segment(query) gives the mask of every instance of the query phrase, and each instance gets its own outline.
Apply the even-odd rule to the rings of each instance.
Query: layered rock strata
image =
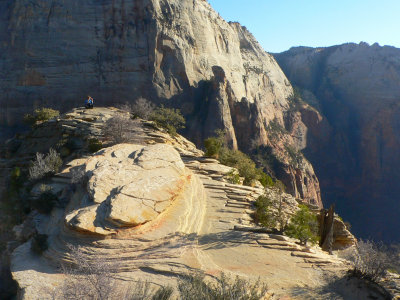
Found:
[[[253,211],[252,202],[265,191],[261,189],[227,183],[224,177],[233,170],[212,159],[202,157],[195,153],[186,152],[181,159],[173,147],[165,144],[150,146],[123,144],[99,151],[92,157],[72,161],[63,172],[57,175],[49,184],[56,191],[61,185],[65,186],[62,193],[68,193],[71,200],[65,209],[55,209],[50,217],[39,215],[34,216],[37,231],[48,234],[49,248],[40,259],[30,253],[30,241],[14,250],[12,262],[12,272],[19,285],[23,299],[36,299],[38,295],[46,296],[46,292],[58,289],[69,276],[56,271],[60,263],[73,263],[75,258],[71,256],[71,246],[79,246],[86,261],[111,261],[116,278],[124,278],[118,282],[121,289],[136,279],[146,280],[153,284],[175,284],[175,279],[195,269],[199,269],[213,276],[223,272],[255,280],[260,276],[275,290],[277,295],[294,295],[297,287],[321,282],[320,275],[326,271],[339,272],[347,268],[345,261],[323,253],[319,249],[300,246],[292,239],[283,236],[264,233],[255,227],[250,216]],[[180,185],[169,184],[165,185],[153,181],[156,193],[152,193],[152,198],[169,194],[168,204],[158,215],[142,224],[112,221],[124,219],[142,219],[143,211],[139,209],[125,209],[148,200],[146,194],[148,189],[146,184],[137,184],[130,190],[125,187],[135,183],[130,179],[151,174],[151,170],[160,170],[161,177],[167,172],[171,172],[171,179],[184,177]],[[71,186],[69,182],[73,175],[72,169],[85,166],[88,181]],[[298,203],[292,196],[284,195],[284,203],[293,214]],[[113,186],[117,187],[105,200],[102,193]],[[113,207],[112,202],[120,196],[128,197],[121,203]],[[114,177],[109,177],[110,172],[118,166],[119,170]],[[81,222],[72,222],[71,216],[79,216]],[[110,210],[114,209],[114,219],[108,219]],[[270,197],[276,192],[268,190]],[[104,165],[109,166],[104,173]],[[292,278],[296,272],[296,281]],[[288,264],[292,266],[289,273]]]
[[[399,132],[400,66],[400,48],[362,43],[340,45],[327,48],[314,48],[298,47],[274,56],[293,84],[302,89],[303,98],[320,110],[324,118],[319,118],[314,114],[302,119],[308,128],[308,142],[305,152],[315,168],[322,184],[323,196],[326,205],[336,202],[339,213],[352,223],[354,231],[361,236],[384,240],[391,243],[400,239],[399,233],[395,229],[400,225],[398,216],[400,212],[397,196],[400,191],[398,186],[400,162],[398,152],[400,148]]]
[[[275,147],[275,142],[271,141],[268,126],[272,120],[284,128],[284,116],[289,107],[287,99],[292,94],[292,87],[272,56],[264,51],[251,34],[237,23],[227,23],[211,7],[207,1],[193,0],[122,0],[107,2],[80,1],[79,5],[59,0],[33,1],[27,3],[22,0],[14,1],[8,0],[0,4],[0,75],[0,125],[12,125],[21,120],[23,114],[38,106],[49,106],[64,110],[70,109],[80,103],[90,93],[95,99],[96,105],[113,105],[117,103],[132,102],[139,97],[144,97],[156,103],[163,103],[180,108],[188,120],[186,135],[199,146],[218,129],[226,129],[228,142],[231,146],[249,152],[253,146],[267,145],[273,148],[282,164],[280,170],[289,191],[295,196],[322,206],[319,191],[319,184],[311,165],[307,162],[300,166],[293,166],[283,144],[293,146],[299,150],[291,134],[283,134],[281,147]],[[299,127],[307,128],[300,121]]]
[[[138,137],[133,144],[122,144],[103,149],[92,155],[73,160],[47,183],[60,198],[60,203],[49,216],[33,213],[24,225],[16,228],[19,238],[23,241],[32,236],[29,227],[48,235],[49,249],[43,253],[41,258],[32,254],[29,240],[14,251],[12,261],[12,272],[19,285],[22,299],[34,299],[52,294],[68,279],[68,275],[60,273],[59,264],[73,264],[74,259],[71,246],[80,247],[83,256],[87,262],[108,261],[113,267],[113,273],[121,290],[138,278],[157,285],[176,284],[176,278],[196,269],[202,270],[212,277],[223,271],[232,277],[236,275],[253,280],[260,277],[267,282],[278,298],[287,295],[295,296],[299,288],[312,285],[316,292],[303,298],[327,295],[328,291],[318,290],[324,283],[320,275],[337,274],[348,268],[346,262],[322,252],[317,248],[304,247],[297,244],[295,240],[279,235],[269,234],[254,225],[251,215],[254,211],[253,202],[264,193],[269,197],[277,197],[276,191],[254,187],[231,184],[226,179],[232,168],[222,165],[215,159],[207,158],[189,142],[180,136],[173,137],[143,125],[137,128]],[[70,125],[74,118],[93,120],[75,124],[76,128],[92,128],[97,110],[83,111],[77,110],[69,114]],[[284,193],[283,198],[285,210],[288,214],[293,214],[297,208],[296,198]],[[362,298],[372,292],[362,290]],[[335,295],[336,291],[330,291],[328,295]],[[158,202],[164,204],[157,210]],[[67,128],[73,132],[73,125]],[[65,208],[59,207],[63,202]],[[168,178],[168,184],[163,180]]]

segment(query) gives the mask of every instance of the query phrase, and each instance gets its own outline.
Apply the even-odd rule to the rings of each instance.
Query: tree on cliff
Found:
[[[306,205],[299,205],[299,209],[293,217],[286,231],[286,234],[291,237],[299,239],[302,244],[306,245],[308,241],[315,243],[318,241],[318,234],[317,236],[318,228],[318,223],[317,218],[309,209]]]

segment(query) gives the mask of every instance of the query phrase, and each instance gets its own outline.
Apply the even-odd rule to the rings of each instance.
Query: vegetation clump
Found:
[[[31,251],[36,254],[39,255],[40,255],[45,251],[48,249],[48,236],[45,234],[38,234],[38,233],[34,235],[31,242]]]
[[[204,145],[206,150],[205,155],[209,157],[217,158],[218,160],[219,154],[223,145],[223,143],[220,138],[214,137],[210,137],[205,140],[204,141]]]
[[[41,153],[36,153],[36,160],[32,161],[31,165],[29,169],[29,178],[32,180],[38,180],[44,177],[57,173],[62,165],[62,160],[59,154],[52,148],[50,148],[49,153],[45,155]]]
[[[167,130],[168,133],[173,136],[176,136],[177,130],[185,128],[185,123],[186,123],[185,119],[181,113],[180,109],[167,108],[162,105],[153,110],[149,117],[150,120],[154,121],[156,125]]]
[[[257,198],[255,205],[256,211],[255,209],[254,217],[255,221],[260,225],[279,233],[283,233],[287,229],[289,218],[287,214],[284,210],[284,199],[282,195],[284,188],[283,184],[279,181],[273,188],[275,192],[273,196],[269,196],[263,195]]]
[[[273,204],[272,200],[268,197],[264,195],[259,197],[258,197],[255,203],[255,209],[256,207],[255,216],[255,221],[259,224],[267,228],[275,228],[276,226],[276,221],[275,216],[272,210],[273,206]]]
[[[262,169],[256,167],[255,163],[249,156],[242,152],[238,150],[229,149],[226,145],[224,139],[224,131],[216,131],[217,137],[211,137],[207,138],[204,142],[205,150],[205,155],[211,157],[216,158],[223,164],[237,169],[240,177],[244,177],[243,184],[248,185],[252,185],[256,179],[257,180],[260,181],[263,186],[268,186],[273,185],[273,180],[271,177],[264,173]],[[240,183],[240,178],[233,173],[228,174],[228,178],[235,183]]]
[[[299,239],[301,244],[306,245],[308,241],[315,243],[318,241],[318,221],[316,215],[312,213],[306,205],[299,205],[299,209],[300,208],[292,218],[290,223],[287,228],[285,232],[288,236]]]
[[[351,270],[350,275],[367,280],[373,282],[378,282],[385,274],[387,269],[389,269],[391,265],[391,261],[388,255],[384,246],[380,244],[377,244],[372,241],[368,240],[360,240],[356,245],[354,249],[350,251],[346,258],[353,263],[353,269]]]
[[[303,161],[303,157],[300,151],[296,150],[293,146],[286,144],[285,147],[286,152],[288,155],[289,156],[291,165],[297,167],[301,165]]]
[[[88,141],[88,148],[89,152],[94,153],[98,151],[103,148],[103,144],[102,143],[99,139],[95,138],[90,138]]]
[[[271,120],[268,125],[266,129],[271,139],[275,141],[278,140],[280,135],[287,133],[287,131],[284,127],[280,125],[277,119],[276,118],[272,120]]]
[[[186,300],[198,299],[213,300],[217,299],[220,300],[256,300],[263,299],[267,291],[267,286],[259,281],[252,283],[237,277],[233,280],[229,279],[223,272],[220,277],[213,283],[206,282],[201,274],[197,274],[193,276],[186,276],[179,279],[178,286],[178,290],[180,295],[179,299]]]
[[[105,138],[109,140],[114,144],[126,143],[132,140],[135,136],[135,132],[138,125],[136,121],[130,118],[131,117],[127,114],[118,113],[113,117],[107,120],[102,132]]]
[[[149,118],[152,114],[154,110],[154,106],[151,102],[146,99],[142,97],[138,98],[138,100],[137,98],[131,107],[130,110],[134,119],[138,117],[143,119],[148,120]]]
[[[60,115],[60,111],[49,108],[39,108],[34,110],[33,114],[26,114],[24,117],[24,121],[28,124],[32,126],[36,125],[40,123],[44,122],[57,117]]]
[[[41,189],[41,192],[39,196],[31,201],[31,205],[33,209],[35,209],[41,213],[44,214],[50,214],[52,210],[57,203],[58,201],[58,197],[52,192],[51,188],[45,185],[42,185],[40,189]]]

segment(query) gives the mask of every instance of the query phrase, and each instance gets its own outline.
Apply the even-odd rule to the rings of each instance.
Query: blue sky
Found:
[[[400,0],[306,0],[208,0],[214,9],[227,21],[238,21],[252,32],[267,52],[282,52],[293,46],[328,46],[350,42],[358,43],[362,41],[372,44],[377,42],[381,45],[388,45],[400,47]]]

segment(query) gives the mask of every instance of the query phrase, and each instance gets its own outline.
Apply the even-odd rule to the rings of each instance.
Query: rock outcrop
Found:
[[[292,83],[302,89],[304,99],[319,109],[324,118],[309,115],[301,120],[308,126],[306,156],[313,163],[322,185],[323,197],[326,205],[336,202],[339,213],[352,223],[354,231],[361,236],[385,240],[389,242],[399,241],[400,237],[398,233],[400,208],[398,204],[400,160],[398,154],[400,147],[399,133],[400,65],[400,49],[387,46],[382,47],[377,44],[370,46],[366,43],[348,44],[326,48],[293,48],[286,52],[274,55]]]
[[[83,198],[82,208],[76,209],[67,215],[65,221],[67,225],[75,230],[104,235],[114,234],[120,228],[138,226],[154,220],[182,194],[191,178],[191,174],[185,171],[184,165],[181,160],[179,153],[170,146],[160,144],[146,147],[135,145],[127,145],[121,144],[100,152],[82,166],[77,165],[73,168],[83,168],[82,178],[87,177],[88,182],[87,193]],[[82,192],[76,191],[79,196]],[[88,202],[93,204],[88,206]]]
[[[294,140],[300,137],[283,133],[281,146],[275,147],[267,128],[272,121],[284,127],[284,116],[289,107],[287,99],[292,93],[292,87],[273,57],[264,51],[251,34],[237,23],[226,23],[205,0],[123,0],[108,2],[81,1],[79,5],[59,0],[34,1],[12,0],[0,3],[0,108],[0,125],[16,124],[23,114],[40,105],[66,110],[77,106],[88,93],[95,98],[95,105],[113,105],[117,103],[132,102],[139,97],[145,97],[156,103],[163,103],[180,108],[188,120],[185,134],[198,146],[217,129],[226,129],[230,146],[249,152],[253,146],[267,145],[273,148],[275,155],[281,162],[279,170],[288,189],[294,196],[322,206],[318,180],[311,165],[307,162],[298,166],[291,165],[289,156],[283,144],[292,146],[300,150]],[[299,118],[295,120],[304,131],[299,131],[303,136],[307,129]]]
[[[52,297],[58,297],[56,292],[71,275],[60,272],[59,264],[73,264],[76,258],[71,251],[71,246],[81,248],[80,254],[87,262],[106,261],[112,265],[113,278],[117,278],[117,289],[122,290],[139,279],[155,285],[175,285],[178,277],[198,269],[211,278],[223,271],[230,276],[238,275],[244,278],[254,280],[259,278],[269,286],[269,299],[278,299],[288,295],[297,299],[307,299],[316,297],[329,298],[343,293],[354,299],[362,299],[370,295],[380,298],[379,294],[366,288],[358,289],[338,287],[327,290],[324,285],[335,279],[332,274],[339,275],[348,268],[346,261],[323,252],[317,247],[303,247],[288,237],[268,233],[253,224],[251,216],[255,199],[266,191],[262,189],[227,183],[226,176],[233,170],[212,159],[203,157],[201,153],[181,144],[173,146],[165,143],[150,145],[142,144],[121,144],[101,150],[91,156],[71,161],[64,170],[49,181],[48,185],[61,195],[67,195],[70,200],[64,208],[57,206],[49,217],[34,213],[28,222],[33,221],[38,232],[48,235],[49,249],[40,257],[33,255],[30,250],[30,241],[23,244],[14,251],[12,259],[12,273],[20,288],[20,297],[25,300]],[[296,211],[297,201],[286,193],[283,200],[290,214]],[[143,205],[152,212],[150,218],[143,220]],[[83,171],[83,178],[77,182],[74,174],[77,168]],[[157,210],[157,204],[165,198],[167,203]],[[266,190],[268,196],[273,196],[276,191]],[[298,294],[299,289],[308,289],[308,292]],[[166,184],[165,177],[172,182]],[[112,204],[120,199],[120,203]]]

